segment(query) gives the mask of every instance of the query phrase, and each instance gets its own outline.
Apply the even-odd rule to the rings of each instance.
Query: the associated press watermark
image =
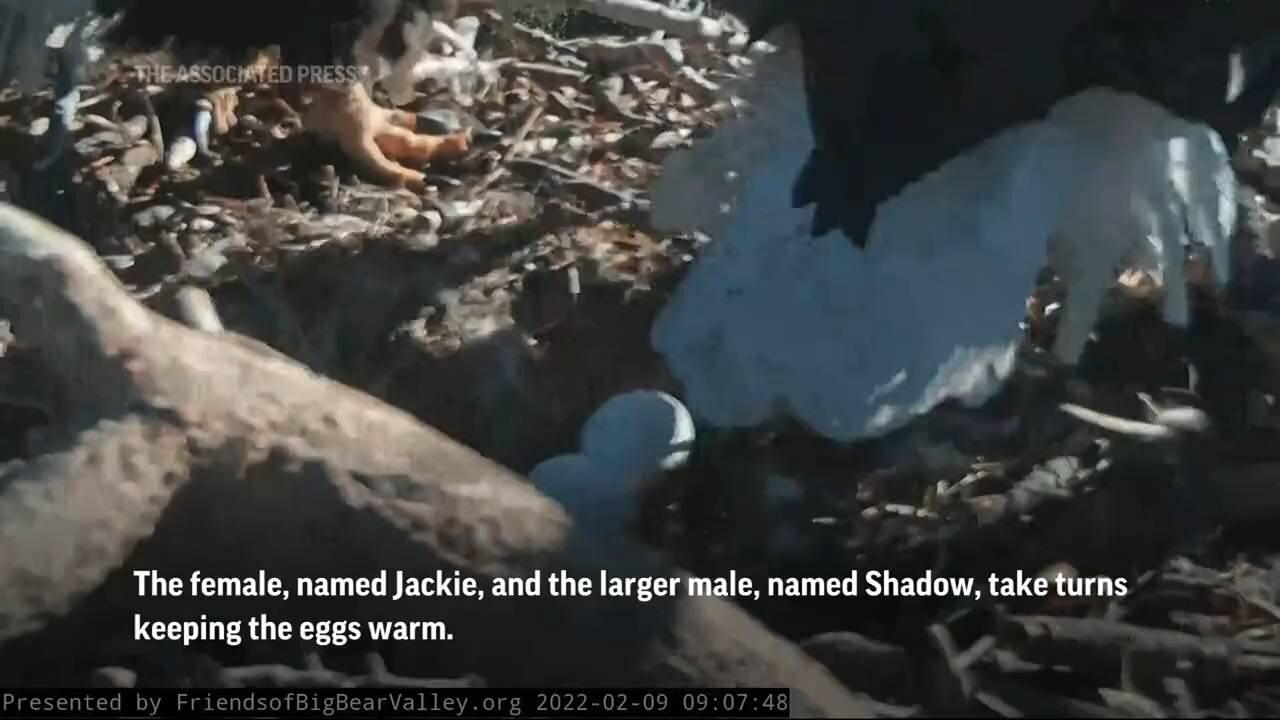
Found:
[[[359,81],[364,76],[363,67],[352,65],[290,65],[276,64],[261,66],[211,65],[144,65],[136,68],[143,83],[158,85],[180,83],[235,84],[348,83]]]

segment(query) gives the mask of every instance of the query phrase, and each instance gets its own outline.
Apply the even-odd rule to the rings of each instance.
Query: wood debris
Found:
[[[736,19],[643,0],[590,0],[601,16],[646,29],[568,38],[490,12],[491,38],[462,25],[463,51],[412,68],[419,81],[403,108],[425,133],[469,132],[472,147],[454,162],[424,168],[417,191],[371,185],[338,153],[315,142],[269,84],[219,91],[201,104],[178,88],[145,85],[128,56],[76,92],[79,125],[61,123],[70,92],[0,96],[0,199],[60,220],[88,246],[5,207],[0,257],[0,545],[0,586],[22,590],[0,605],[0,684],[58,681],[120,687],[137,684],[394,686],[607,682],[784,685],[810,714],[1258,715],[1280,711],[1280,550],[1268,531],[1280,514],[1280,286],[1273,249],[1280,205],[1259,191],[1256,230],[1229,298],[1193,292],[1204,335],[1181,339],[1142,313],[1158,284],[1130,274],[1077,372],[1065,377],[1045,357],[1065,295],[1048,274],[1027,304],[1026,368],[990,408],[943,408],[874,445],[839,446],[793,425],[700,433],[688,466],[659,481],[642,503],[637,532],[655,553],[625,559],[645,572],[832,577],[872,571],[971,578],[985,591],[989,576],[1045,579],[1054,592],[1013,598],[769,598],[758,602],[685,599],[670,606],[598,603],[444,607],[468,647],[451,666],[427,648],[368,658],[364,671],[329,669],[315,657],[187,657],[123,667],[150,652],[124,636],[139,605],[118,570],[144,566],[184,571],[215,547],[221,571],[325,575],[358,574],[376,565],[396,569],[458,568],[487,577],[533,571],[591,543],[573,534],[562,511],[517,475],[576,445],[580,423],[609,396],[640,388],[680,392],[648,340],[655,314],[709,238],[654,229],[649,190],[664,160],[743,107],[737,92],[762,48],[744,48]],[[1280,144],[1261,128],[1241,160],[1241,176],[1274,187]],[[552,632],[521,618],[540,611],[564,619]],[[91,648],[79,640],[105,626],[120,630]],[[1125,581],[1125,594],[1097,592],[1103,581]],[[400,612],[371,604],[358,609],[372,617]],[[63,161],[50,151],[65,130]],[[33,542],[56,533],[66,547]],[[231,603],[198,612],[236,613]]]

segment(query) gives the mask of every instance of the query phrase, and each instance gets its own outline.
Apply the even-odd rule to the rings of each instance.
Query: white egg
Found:
[[[597,463],[593,459],[581,454],[566,454],[553,457],[542,462],[529,473],[528,477],[540,491],[560,503],[579,526],[615,532],[624,527],[635,501],[635,484],[631,479]]]
[[[563,503],[569,499],[596,492],[593,488],[600,483],[600,469],[594,465],[588,457],[578,454],[567,454],[553,457],[542,462],[529,473],[529,479],[545,494]]]
[[[677,399],[665,393],[656,391],[636,391],[613,397],[601,406],[585,425],[581,433],[580,450],[594,462],[628,477],[643,477],[659,470],[672,470],[687,462],[695,437],[695,428],[691,414]]]

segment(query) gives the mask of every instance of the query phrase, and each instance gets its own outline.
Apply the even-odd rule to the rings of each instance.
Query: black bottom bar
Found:
[[[479,688],[403,689],[303,689],[243,688],[206,690],[186,689],[0,690],[0,717],[176,717],[385,718],[598,717],[675,718],[776,718],[789,716],[790,691],[786,689],[743,688],[737,689],[683,688],[660,689],[630,688],[607,689]]]

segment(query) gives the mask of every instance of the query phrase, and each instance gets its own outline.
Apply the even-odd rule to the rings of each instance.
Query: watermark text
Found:
[[[140,80],[147,84],[200,83],[209,84],[285,84],[306,82],[335,84],[356,82],[364,76],[361,66],[325,65],[290,65],[276,64],[261,66],[211,65],[145,65],[137,67]]]

